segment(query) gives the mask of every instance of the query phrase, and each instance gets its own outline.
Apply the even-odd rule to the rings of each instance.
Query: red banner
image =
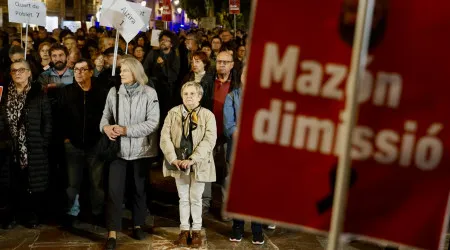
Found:
[[[284,3],[290,7],[274,14],[270,1],[257,1],[247,79],[243,101],[238,141],[236,147],[227,208],[231,214],[265,219],[322,231],[329,231],[337,159],[342,139],[342,127],[346,80],[348,73],[357,6],[355,0],[291,1]],[[430,5],[418,0],[400,1],[377,1],[371,35],[368,66],[358,94],[361,105],[357,125],[353,132],[352,149],[353,165],[345,227],[345,231],[371,239],[381,239],[406,245],[437,250],[444,223],[450,188],[450,115],[449,85],[446,83],[450,52],[450,20],[449,15],[450,3],[444,0],[436,0]],[[296,36],[278,29],[279,22],[267,23],[266,19],[269,15],[286,23],[295,23]]]
[[[2,97],[3,91],[3,86],[0,86],[0,102]]]
[[[240,14],[240,0],[229,0],[229,14]]]
[[[171,22],[172,20],[172,10],[171,1],[169,0],[161,0],[163,1],[162,8],[162,21]]]

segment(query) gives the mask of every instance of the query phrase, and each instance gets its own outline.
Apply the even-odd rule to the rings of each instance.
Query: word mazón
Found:
[[[343,124],[346,118],[342,111],[339,124],[332,120],[312,116],[296,115],[297,102],[273,98],[270,102],[270,107],[259,109],[256,113],[253,123],[253,139],[259,143],[275,144],[285,147],[289,147],[329,155],[333,154],[339,156],[343,148]],[[403,167],[408,167],[413,165],[422,170],[434,170],[440,163],[443,156],[443,143],[437,135],[444,129],[441,123],[432,123],[428,128],[426,136],[419,138],[415,135],[418,127],[417,121],[407,119],[404,123],[404,131],[399,132],[391,129],[383,129],[378,132],[367,126],[356,126],[352,133],[352,146],[351,155],[353,159],[362,161],[372,159],[381,164],[397,164]],[[281,88],[286,92],[296,92],[302,95],[308,95],[337,100],[343,100],[344,92],[341,88],[347,75],[347,65],[328,64],[324,67],[319,63],[311,60],[298,63],[300,48],[295,46],[288,46],[282,59],[280,61],[278,45],[269,42],[265,48],[260,85],[263,90],[273,88],[272,83],[282,82]],[[373,77],[370,73],[366,72],[362,89],[359,93],[359,102],[365,102],[372,100],[372,105],[389,108],[397,108],[401,100],[402,80],[400,74],[379,72],[373,85]],[[302,73],[295,79],[297,64],[302,69]],[[328,80],[323,82],[325,73],[329,75]]]

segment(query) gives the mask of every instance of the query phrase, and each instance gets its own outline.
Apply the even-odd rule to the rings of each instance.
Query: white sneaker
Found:
[[[268,225],[268,227],[267,228],[271,230],[272,230],[276,229],[276,225]]]

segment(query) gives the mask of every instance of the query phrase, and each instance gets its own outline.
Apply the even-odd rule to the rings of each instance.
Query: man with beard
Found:
[[[151,50],[148,54],[143,64],[144,69],[150,81],[150,84],[153,85],[157,93],[160,104],[160,119],[164,120],[170,108],[174,106],[172,99],[174,91],[175,83],[177,81],[180,70],[180,58],[177,51],[178,39],[172,32],[166,30],[161,32],[159,37],[160,49],[156,50]]]
[[[51,58],[51,63],[52,67],[45,71],[39,76],[38,81],[47,92],[49,100],[51,104],[53,121],[52,139],[49,148],[50,183],[50,193],[49,197],[57,197],[56,199],[52,198],[50,201],[55,203],[48,207],[56,209],[54,212],[62,212],[65,205],[65,194],[64,190],[66,186],[64,182],[66,174],[64,169],[65,163],[64,144],[63,131],[61,115],[59,112],[58,101],[61,89],[63,87],[73,83],[74,75],[73,70],[67,67],[67,59],[69,52],[66,47],[56,44],[49,49],[49,53]]]

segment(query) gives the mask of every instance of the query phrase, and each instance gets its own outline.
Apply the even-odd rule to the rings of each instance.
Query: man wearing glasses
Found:
[[[76,62],[74,67],[75,83],[68,85],[62,89],[59,105],[61,110],[63,125],[63,133],[65,141],[66,160],[68,175],[68,185],[67,189],[68,203],[66,226],[73,227],[80,212],[79,196],[83,177],[83,171],[87,170],[89,174],[90,197],[92,212],[94,216],[94,223],[100,223],[102,218],[104,195],[102,185],[103,163],[96,157],[97,151],[96,146],[100,138],[101,134],[98,128],[102,116],[107,94],[106,89],[96,83],[93,77],[94,67],[91,61],[85,59],[81,59]]]
[[[177,81],[180,70],[180,57],[177,52],[178,40],[176,36],[171,31],[162,31],[159,36],[160,48],[157,50],[151,50],[148,54],[143,64],[144,69],[149,79],[150,84],[154,87],[157,93],[160,104],[160,120],[163,121],[168,113],[169,109],[175,106],[172,99],[174,93],[175,83]]]
[[[223,51],[218,54],[216,62],[216,77],[213,86],[205,88],[205,92],[203,98],[206,98],[205,107],[211,110],[215,115],[217,126],[217,142],[213,152],[215,164],[218,175],[218,179],[224,187],[225,184],[225,179],[228,174],[228,167],[226,161],[226,153],[227,139],[224,134],[223,127],[223,109],[226,97],[233,89],[239,87],[239,80],[240,78],[235,70],[233,69],[234,63],[232,55],[225,51]],[[203,213],[208,212],[212,198],[211,183],[206,183],[202,199],[203,203]],[[223,218],[224,221],[228,221],[231,219]]]

